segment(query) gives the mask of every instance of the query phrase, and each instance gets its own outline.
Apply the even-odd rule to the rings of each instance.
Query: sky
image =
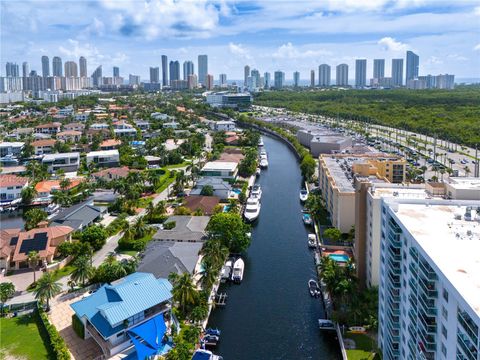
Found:
[[[373,77],[373,58],[386,58],[386,76],[390,75],[391,59],[405,57],[406,50],[412,50],[420,56],[420,75],[446,73],[455,74],[457,78],[480,78],[480,1],[476,0],[267,0],[260,1],[202,0],[100,0],[96,1],[0,0],[0,52],[1,74],[5,74],[5,62],[10,61],[20,63],[27,61],[31,68],[41,73],[41,55],[60,56],[64,62],[70,60],[78,61],[79,56],[87,57],[89,75],[99,65],[103,65],[103,76],[112,76],[112,66],[120,66],[121,77],[128,78],[128,74],[136,74],[147,80],[150,66],[161,66],[161,55],[166,54],[170,60],[193,60],[197,71],[197,55],[206,53],[209,58],[209,71],[217,80],[220,73],[226,73],[229,79],[243,79],[243,67],[247,64],[261,72],[283,70],[288,80],[295,71],[300,71],[301,79],[309,79],[311,68],[318,72],[318,65],[325,63],[332,65],[332,79],[335,66],[343,62],[350,66],[349,77],[354,78],[354,63],[356,58],[367,58],[367,78]]]

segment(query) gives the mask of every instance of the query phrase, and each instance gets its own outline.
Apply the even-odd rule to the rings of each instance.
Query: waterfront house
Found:
[[[204,176],[215,177],[219,177],[225,179],[235,179],[238,171],[238,165],[236,162],[222,161],[210,161],[212,162],[207,162],[201,170],[201,175]]]
[[[175,226],[170,230],[162,229],[158,230],[156,234],[153,235],[153,240],[186,242],[203,242],[206,238],[206,230],[210,217],[206,216],[171,216],[167,222],[174,222]]]
[[[61,185],[60,187],[61,180],[44,180],[39,182],[35,185],[35,189],[37,193],[37,199],[35,200],[40,200],[40,202],[49,201],[53,193],[53,192],[61,190]],[[81,182],[83,178],[77,178],[73,179],[69,179],[69,183],[65,190],[70,190],[78,186]]]
[[[103,167],[106,166],[118,166],[119,162],[119,151],[116,149],[112,150],[93,151],[86,154],[86,159],[87,165],[93,163],[97,166]]]
[[[216,196],[191,195],[184,198],[184,206],[191,210],[193,212],[200,210],[202,211],[202,214],[210,216],[213,212],[215,206],[219,204],[220,198]]]
[[[42,160],[42,164],[46,164],[48,172],[51,173],[55,172],[61,169],[67,172],[72,172],[77,170],[79,166],[80,162],[80,154],[77,152],[70,152],[72,153],[48,154],[43,156]]]
[[[51,219],[51,226],[55,226],[59,225],[68,226],[74,229],[74,231],[80,231],[91,225],[92,225],[96,222],[101,220],[103,216],[106,211],[105,207],[94,206],[93,198],[91,198],[86,201],[79,204],[74,205],[68,208],[64,209],[58,214]]]
[[[109,181],[116,180],[124,178],[126,178],[131,171],[137,171],[135,170],[130,170],[128,167],[124,166],[123,167],[113,168],[106,168],[92,174],[92,176],[96,179],[102,178],[104,180],[108,182]]]
[[[40,139],[35,141],[31,142],[32,147],[33,145],[35,155],[37,155],[50,154],[54,152],[54,146],[57,140],[53,139]]]
[[[58,122],[50,122],[52,123],[48,123],[37,125],[35,128],[35,133],[48,134],[52,135],[57,133],[60,132],[62,123]]]
[[[19,202],[21,199],[21,193],[23,189],[28,186],[28,178],[15,175],[8,175],[2,174],[0,177],[0,204],[4,205],[9,204],[13,202]]]
[[[221,200],[228,199],[231,191],[232,187],[229,183],[220,178],[216,177],[203,177],[196,181],[195,187],[190,191],[190,195],[201,195],[203,187],[207,185],[213,187],[213,195],[220,198]]]
[[[166,334],[170,334],[170,328],[174,319],[171,311],[172,307],[172,286],[166,278],[156,279],[153,274],[137,272],[125,277],[111,284],[106,284],[92,294],[70,305],[76,316],[72,321],[79,321],[84,328],[85,339],[93,338],[101,348],[105,359],[120,353],[130,356],[134,359],[143,359],[155,354],[166,354],[170,349],[172,344],[168,342]],[[132,353],[136,351],[136,356]]]

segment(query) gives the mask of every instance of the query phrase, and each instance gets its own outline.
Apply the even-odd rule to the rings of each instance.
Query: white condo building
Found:
[[[433,359],[479,360],[480,296],[480,201],[429,199],[416,200],[388,199],[382,204],[381,219],[381,232],[379,306],[379,344],[385,360],[402,359]]]

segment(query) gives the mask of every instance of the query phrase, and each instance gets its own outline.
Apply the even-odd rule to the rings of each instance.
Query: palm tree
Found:
[[[469,167],[467,166],[464,167],[465,175],[467,178],[468,176],[469,175],[471,171]]]
[[[0,284],[0,300],[2,304],[2,316],[3,314],[3,310],[5,302],[15,294],[15,286],[10,282],[5,282]]]
[[[39,253],[36,251],[30,251],[27,256],[27,261],[30,268],[33,269],[33,273],[34,283],[36,282],[36,269],[38,265],[38,263],[40,259]]]
[[[220,268],[229,254],[228,248],[223,245],[220,239],[212,239],[205,242],[202,251],[204,258],[204,262],[211,264],[215,267]]]
[[[200,272],[202,288],[204,290],[210,291],[211,288],[215,282],[217,278],[218,273],[220,269],[221,268],[217,266],[208,262],[204,262],[203,266],[203,270]]]
[[[140,238],[144,237],[147,233],[149,229],[149,228],[142,217],[138,217],[133,226],[135,231],[135,238]]]
[[[190,319],[195,323],[198,323],[205,319],[208,315],[208,308],[204,306],[199,305],[192,309],[192,311],[190,315]]]
[[[49,300],[61,292],[61,287],[60,283],[56,282],[54,278],[51,273],[47,272],[40,278],[35,289],[35,298],[42,302],[46,302],[46,312],[50,311]]]
[[[63,178],[60,182],[60,189],[63,191],[67,190],[68,188],[71,184],[71,180],[67,178]]]
[[[180,275],[169,277],[173,282],[173,287],[172,294],[175,301],[179,302],[182,309],[183,315],[188,305],[189,306],[194,305],[197,300],[198,296],[198,292],[195,288],[191,273],[186,272]]]
[[[91,266],[89,257],[84,255],[77,258],[74,263],[75,269],[71,275],[71,279],[76,283],[80,282],[84,286],[87,281],[93,277],[94,273],[94,268]]]
[[[34,199],[35,199],[38,193],[37,192],[34,186],[28,186],[24,188],[23,188],[21,192],[22,202],[25,205],[30,205],[33,200]]]

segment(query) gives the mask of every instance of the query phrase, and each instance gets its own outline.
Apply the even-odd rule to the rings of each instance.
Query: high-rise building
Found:
[[[9,62],[7,62],[6,65],[6,77],[18,77],[20,76],[18,64]]]
[[[277,89],[282,89],[284,85],[285,81],[285,73],[279,70],[274,72],[274,87]]]
[[[50,76],[50,70],[49,57],[44,55],[44,56],[41,57],[42,69],[42,76],[45,78],[49,76]]]
[[[310,87],[314,88],[315,86],[315,72],[312,68],[310,75],[311,75],[310,78]]]
[[[209,74],[207,74],[206,79],[206,83],[205,85],[207,90],[212,90],[214,86],[214,79],[213,75]]]
[[[366,85],[366,76],[367,60],[365,59],[357,59],[355,63],[355,86],[360,88],[361,87],[365,87]]]
[[[92,74],[92,85],[97,87],[102,85],[103,84],[102,65],[99,65],[96,69]]]
[[[63,75],[62,59],[60,57],[56,56],[55,56],[52,61],[52,72],[53,76],[62,77]]]
[[[205,85],[206,85],[206,77],[208,73],[208,56],[206,55],[198,55],[198,80],[200,84]]]
[[[403,85],[403,59],[392,59],[392,73],[391,71],[392,84],[393,86],[398,87]]]
[[[318,85],[321,87],[326,87],[330,86],[331,82],[331,67],[327,64],[321,64],[319,67],[319,81]]]
[[[168,59],[166,55],[162,55],[161,57],[162,63],[162,86],[166,86],[169,84],[168,75]]]
[[[140,81],[140,76],[138,75],[129,74],[129,85],[140,85],[141,79]]]
[[[170,84],[172,84],[172,81],[179,80],[180,80],[180,66],[179,61],[170,61],[169,66],[169,72]]]
[[[256,69],[252,69],[250,73],[251,82],[250,82],[249,86],[252,90],[257,89],[260,87],[260,72]]]
[[[87,77],[87,61],[85,57],[81,56],[79,59],[80,77]]]
[[[385,60],[383,59],[374,59],[373,66],[373,78],[378,79],[384,78],[385,76]]]
[[[264,86],[267,90],[268,89],[271,87],[271,74],[269,72],[265,72],[264,75]]]
[[[228,85],[227,80],[227,75],[225,74],[220,74],[219,77],[219,81],[220,87],[226,87]]]
[[[160,82],[159,71],[159,67],[150,67],[150,83],[154,83],[157,84]]]
[[[77,64],[73,61],[66,61],[64,65],[65,69],[65,77],[78,77],[78,71]]]
[[[414,53],[411,51],[407,51],[406,56],[406,81],[418,78],[419,72],[419,56]]]
[[[336,68],[336,85],[339,86],[348,86],[348,65],[346,64],[338,64]]]
[[[120,77],[120,74],[119,67],[113,67],[113,77]]]
[[[193,89],[197,88],[198,84],[198,78],[196,74],[190,74],[188,78],[187,84],[188,88],[189,89]]]
[[[22,76],[24,77],[28,77],[30,75],[30,71],[28,62],[23,62],[22,65]]]
[[[300,73],[297,71],[296,70],[293,74],[293,85],[294,87],[298,87],[300,82]]]
[[[245,65],[244,70],[244,87],[247,87],[248,85],[248,77],[250,77],[250,67],[249,65]]]
[[[194,63],[191,61],[185,61],[183,64],[183,78],[184,80],[188,80],[189,75],[195,74],[194,73]]]
[[[418,200],[407,200],[398,198],[383,202],[381,216],[381,232],[379,302],[379,329],[378,336],[379,344],[385,360],[402,359],[461,359],[478,360],[480,352],[479,336],[480,322],[480,263],[478,259],[479,249],[478,214],[476,210],[480,205],[480,201],[430,199]]]

